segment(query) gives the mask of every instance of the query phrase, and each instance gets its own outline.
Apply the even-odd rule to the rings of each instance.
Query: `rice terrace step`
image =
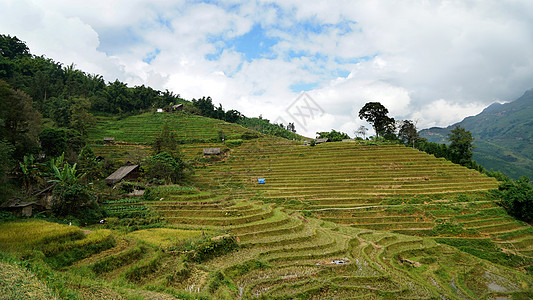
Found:
[[[133,290],[102,290],[106,295],[127,294],[138,288],[142,298],[172,297],[190,299],[430,299],[434,298],[451,299],[526,299],[532,294],[533,232],[530,225],[515,220],[496,204],[489,191],[499,186],[494,179],[410,148],[396,145],[367,145],[363,143],[328,143],[310,147],[288,142],[279,143],[266,137],[245,141],[238,147],[228,150],[226,159],[218,161],[204,160],[201,147],[218,145],[204,140],[184,146],[184,155],[201,164],[183,185],[163,185],[148,187],[156,197],[125,198],[105,201],[105,209],[113,216],[100,226],[108,228],[110,244],[64,266],[66,276],[78,272],[85,272],[93,282],[126,282]],[[78,244],[100,245],[107,237],[88,241],[88,236],[74,234],[74,241],[51,243],[35,238],[33,249],[70,249]],[[115,136],[133,147],[143,146],[144,141],[132,138],[127,131],[137,128],[133,121],[130,128]],[[211,257],[202,258],[194,249],[203,245],[211,249],[233,245]],[[206,140],[217,134],[195,126],[189,130],[202,130]],[[0,224],[0,242],[5,240],[1,233],[11,229]],[[131,232],[118,231],[115,227],[126,226]],[[265,178],[265,184],[257,184],[257,178]],[[18,245],[10,244],[8,249],[17,249]],[[236,135],[242,129],[234,128]]]

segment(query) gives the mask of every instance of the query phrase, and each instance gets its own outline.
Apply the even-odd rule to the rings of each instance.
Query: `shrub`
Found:
[[[241,139],[245,140],[249,140],[258,138],[260,137],[258,133],[250,131],[246,131],[248,132],[244,132],[241,136]]]
[[[219,238],[206,241],[198,246],[195,251],[187,253],[187,259],[198,263],[208,260],[217,256],[223,255],[228,253],[238,248],[238,244],[236,238],[233,236],[225,236]]]
[[[172,157],[168,152],[162,152],[149,158],[144,166],[145,170],[145,176],[151,179],[168,180],[173,182],[177,182],[179,180],[183,177],[183,172],[185,165],[182,160],[178,157]]]
[[[96,202],[96,197],[88,187],[77,183],[70,185],[63,183],[58,183],[54,189],[54,201],[52,204],[52,210],[56,215],[65,216],[69,215],[79,217],[83,217],[85,221],[91,221],[87,219],[87,213],[91,210],[98,210]],[[96,212],[97,216],[98,212]]]
[[[234,139],[232,140],[227,140],[225,144],[226,144],[227,147],[231,148],[235,147],[239,147],[243,142],[243,140],[241,139]]]
[[[141,246],[129,250],[125,252],[115,256],[109,256],[97,261],[97,262],[90,266],[90,269],[94,272],[98,274],[109,272],[132,262],[139,259],[147,252],[147,248],[145,246]]]
[[[153,273],[157,271],[161,265],[163,256],[165,256],[160,252],[158,252],[155,257],[150,260],[149,261],[133,267],[125,272],[125,276],[129,281],[138,283],[142,281],[146,276]]]
[[[261,270],[269,268],[270,267],[263,262],[254,259],[246,262],[242,264],[234,265],[226,269],[224,272],[230,278],[235,278],[240,277],[254,270]]]

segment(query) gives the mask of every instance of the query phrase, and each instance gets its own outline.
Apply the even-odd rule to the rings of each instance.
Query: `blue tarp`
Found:
[[[258,178],[258,183],[261,184],[265,184],[265,179],[263,178],[259,179]]]

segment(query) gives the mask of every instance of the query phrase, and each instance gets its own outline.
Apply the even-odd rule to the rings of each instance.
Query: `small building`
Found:
[[[5,211],[9,211],[17,216],[30,217],[33,215],[33,211],[36,210],[42,211],[46,208],[44,206],[36,202],[24,202],[22,198],[12,198],[5,202],[0,205],[0,209]]]
[[[163,113],[165,111],[161,108],[157,108],[156,112],[161,113]]]
[[[342,142],[355,142],[355,139],[343,139]]]
[[[103,140],[105,143],[113,143],[115,140],[115,138],[113,137],[104,137]]]
[[[51,209],[53,200],[53,189],[55,186],[55,184],[53,184],[34,194],[34,196],[38,198],[38,203],[47,209]]]
[[[183,104],[175,104],[177,105],[173,105],[172,108],[173,111],[183,111]]]
[[[105,179],[106,183],[109,185],[115,184],[123,180],[134,181],[136,181],[140,176],[140,174],[139,165],[129,165],[121,167],[120,168],[110,175]]]
[[[315,140],[315,144],[319,144],[327,142],[330,142],[330,139],[328,138],[320,138]]]
[[[221,153],[221,149],[219,148],[203,148],[203,155],[219,155]]]

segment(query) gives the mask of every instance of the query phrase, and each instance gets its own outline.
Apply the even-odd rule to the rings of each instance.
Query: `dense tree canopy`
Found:
[[[399,129],[398,136],[402,141],[408,145],[412,145],[414,147],[415,142],[419,139],[419,136],[416,127],[411,120],[405,120],[400,123]]]
[[[317,132],[317,138],[329,138],[331,142],[337,141],[341,141],[344,139],[350,139],[350,137],[345,133],[336,131],[333,129],[332,128],[331,132]]]
[[[394,118],[388,117],[388,109],[378,102],[368,102],[363,106],[359,112],[359,118],[366,121],[372,125],[375,131],[377,137],[382,136],[386,134],[394,133],[395,129],[395,122]]]
[[[509,213],[517,218],[526,222],[533,222],[533,187],[529,182],[529,178],[525,177],[521,177],[518,181],[507,180],[500,184],[497,193],[501,198],[501,204]]]
[[[0,139],[6,140],[15,147],[15,157],[20,158],[26,153],[31,152],[35,152],[35,148],[38,147],[38,135],[41,129],[41,114],[34,108],[32,99],[25,92],[13,90],[5,81],[0,80],[0,105],[2,108],[0,111]]]
[[[448,136],[450,143],[449,147],[450,153],[450,160],[455,163],[463,165],[469,165],[472,161],[473,154],[472,150],[474,147],[472,143],[474,139],[471,133],[464,128],[460,126],[456,126],[451,132]]]

